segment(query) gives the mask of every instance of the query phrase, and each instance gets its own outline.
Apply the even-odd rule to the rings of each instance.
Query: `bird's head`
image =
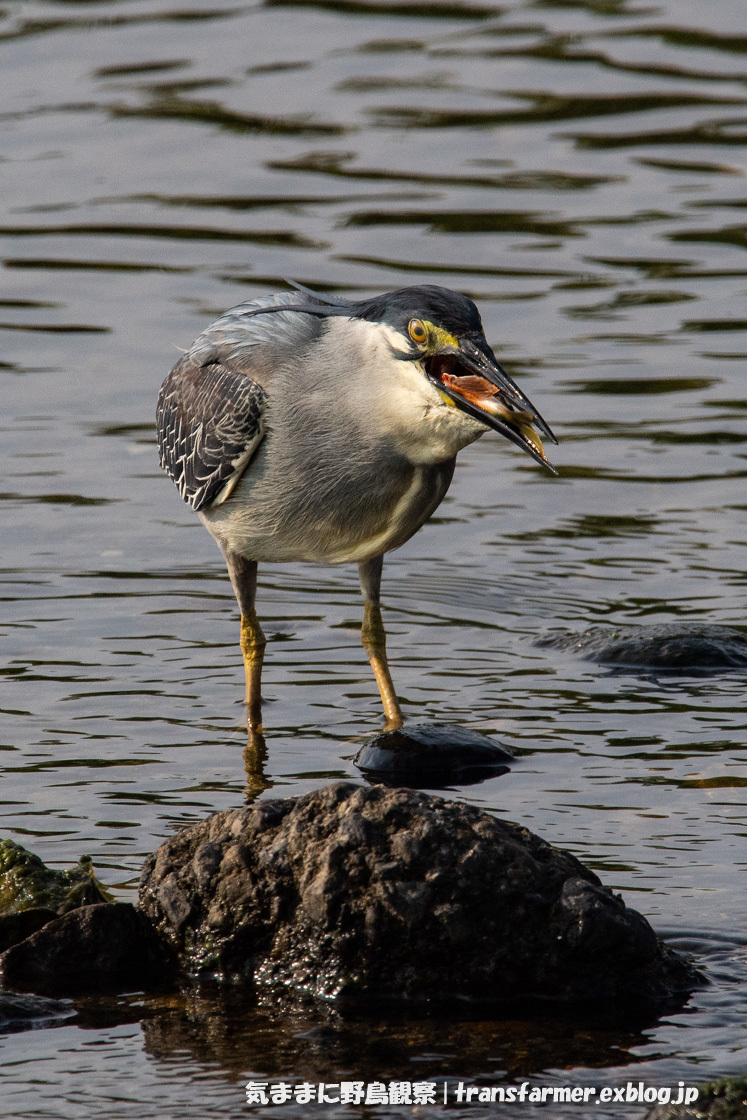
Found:
[[[418,285],[392,291],[366,300],[352,301],[320,294],[290,281],[299,294],[291,297],[293,301],[258,310],[255,314],[286,310],[300,311],[323,318],[336,317],[363,321],[380,326],[395,358],[414,365],[439,396],[444,405],[457,409],[479,423],[506,437],[554,473],[543,449],[541,435],[557,444],[556,438],[538,411],[499,364],[485,336],[479,312],[473,301],[463,294],[435,285]]]
[[[385,324],[396,332],[402,340],[400,357],[404,360],[415,361],[447,405],[454,407],[509,439],[555,473],[545,454],[539,432],[556,444],[556,438],[538,411],[499,364],[485,336],[478,309],[471,299],[452,290],[433,285],[423,285],[400,289],[360,303],[357,317]]]

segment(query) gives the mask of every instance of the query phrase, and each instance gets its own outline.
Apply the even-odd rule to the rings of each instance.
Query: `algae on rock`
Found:
[[[65,871],[57,871],[47,867],[40,858],[8,838],[0,842],[0,915],[16,914],[30,909],[43,908],[62,914],[81,906],[114,901],[95,876],[91,858],[82,855],[77,866]]]

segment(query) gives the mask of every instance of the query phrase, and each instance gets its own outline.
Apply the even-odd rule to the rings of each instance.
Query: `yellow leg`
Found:
[[[256,612],[253,608],[246,614],[241,615],[241,646],[244,662],[246,681],[246,700],[248,725],[250,732],[259,734],[262,730],[262,719],[261,676],[266,640]]]
[[[378,601],[366,600],[364,610],[364,616],[361,634],[362,643],[370,662],[380,693],[386,719],[385,730],[392,730],[402,726],[403,718],[390,673],[386,655],[386,636]]]
[[[241,613],[241,630],[240,643],[245,667],[248,740],[243,754],[247,778],[247,802],[251,802],[272,784],[265,778],[264,765],[267,759],[267,751],[262,729],[261,675],[266,642],[254,605],[257,585],[257,563],[240,555],[226,552],[225,556],[229,574]]]

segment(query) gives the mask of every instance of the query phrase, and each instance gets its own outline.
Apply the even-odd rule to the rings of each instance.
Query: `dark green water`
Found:
[[[642,1032],[580,1030],[567,1024],[373,1024],[323,1031],[313,1022],[238,1013],[201,996],[188,1010],[162,999],[88,1005],[70,1025],[5,1038],[0,1072],[0,1114],[15,1117],[224,1117],[244,1115],[242,1082],[250,1075],[321,1080],[444,1077],[595,1084],[692,1082],[745,1069],[747,811],[745,674],[656,678],[604,671],[531,643],[554,629],[601,622],[744,621],[747,586],[747,313],[747,161],[747,12],[739,0],[549,0],[527,3],[332,0],[218,4],[162,0],[6,2],[0,13],[0,377],[2,381],[1,831],[60,867],[89,852],[120,898],[132,897],[142,859],[173,827],[244,799],[241,666],[234,599],[216,547],[157,467],[152,414],[159,384],[177,355],[220,310],[294,279],[354,296],[427,280],[465,290],[479,302],[489,340],[560,436],[555,480],[495,435],[468,449],[435,521],[386,562],[385,601],[392,669],[407,715],[494,731],[522,756],[509,776],[450,793],[522,823],[575,853],[706,967],[714,982],[681,1013]],[[269,797],[299,793],[355,771],[356,738],[379,726],[379,700],[357,634],[361,611],[355,569],[288,566],[262,570],[259,608],[269,639],[266,665]],[[642,1117],[644,1108],[618,1105],[594,1115]]]

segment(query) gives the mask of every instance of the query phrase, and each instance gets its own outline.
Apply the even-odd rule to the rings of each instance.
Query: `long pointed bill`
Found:
[[[556,470],[548,460],[536,429],[556,445],[558,441],[547,424],[531,402],[498,364],[469,340],[462,339],[458,350],[450,346],[424,361],[427,376],[440,392],[460,409],[506,437],[555,474]]]

